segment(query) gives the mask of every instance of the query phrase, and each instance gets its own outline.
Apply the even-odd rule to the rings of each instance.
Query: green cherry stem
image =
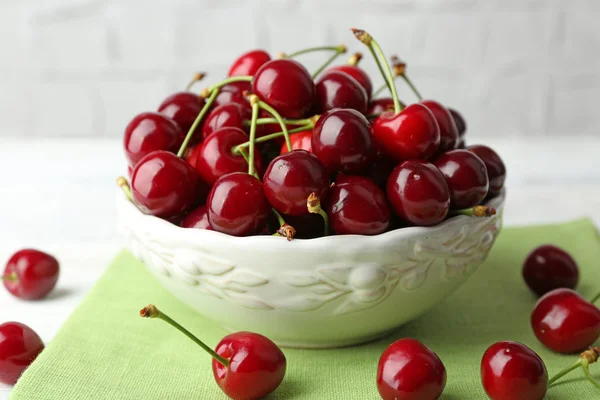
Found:
[[[313,52],[322,51],[334,51],[339,54],[346,53],[346,45],[340,45],[338,46],[322,46],[309,48],[297,51],[290,54],[282,53],[279,54],[280,58],[293,58],[297,56]]]
[[[2,278],[3,281],[13,282],[17,282],[18,280],[17,274],[14,272],[11,273],[7,275],[4,275]]]
[[[127,181],[123,176],[117,178],[116,182],[117,184],[121,189],[129,201],[133,202],[133,199],[130,187]]]
[[[583,359],[581,365],[584,373],[586,377],[595,387],[600,389],[600,383],[592,377],[589,371],[589,367],[590,361],[586,359]]]
[[[211,90],[210,95],[207,100],[203,107],[197,116],[192,125],[187,133],[185,138],[177,154],[178,157],[183,157],[190,141],[196,129],[214,102],[220,90],[218,86],[217,88]]]
[[[313,80],[328,66],[341,54],[342,54],[346,52],[346,48],[344,45],[343,47],[339,47],[337,51],[318,68],[312,75]]]
[[[194,86],[194,84],[202,80],[206,75],[206,73],[202,72],[199,72],[195,73],[192,79],[187,85],[185,89],[188,91]]]
[[[327,236],[329,232],[329,219],[327,213],[323,210],[321,206],[319,197],[313,192],[308,196],[307,201],[307,208],[310,213],[317,214],[321,215],[324,221],[324,236]]]
[[[257,128],[256,121],[258,118],[259,109],[260,109],[258,96],[254,95],[249,95],[249,99],[252,109],[252,118],[250,128],[249,142],[250,142],[249,148],[248,167],[248,174],[255,176],[255,166],[254,162],[255,158],[255,148],[256,130]]]
[[[146,318],[157,318],[162,320],[178,330],[189,338],[202,348],[221,364],[227,368],[229,367],[230,362],[226,359],[218,354],[212,349],[185,328],[165,314],[159,310],[153,305],[149,304],[140,311],[140,316]]]
[[[559,372],[548,381],[548,388],[555,384],[558,380],[570,372],[580,367],[582,368],[584,373],[586,377],[592,384],[598,388],[600,388],[600,383],[594,379],[591,375],[589,371],[589,365],[595,363],[599,359],[600,355],[600,348],[596,347],[587,350],[582,353],[577,361],[573,363]]]
[[[394,55],[390,59],[394,75],[394,78],[399,76],[404,80],[411,89],[418,99],[420,101],[424,100],[416,87],[408,77],[406,74],[406,63],[400,60],[398,56]]]
[[[286,125],[304,125],[312,122],[310,118],[306,118],[304,119],[283,119]],[[280,122],[275,118],[258,118],[256,123],[258,124],[256,125],[272,124]],[[251,121],[247,120],[243,122],[246,126],[250,126],[251,122]]]
[[[599,299],[600,301],[600,293],[598,293],[595,297],[594,296],[590,302],[592,303],[596,303]]]
[[[296,233],[295,229],[285,221],[281,214],[274,208],[272,208],[272,211],[276,217],[280,225],[280,227],[274,235],[275,236],[281,236],[286,237],[287,240],[290,241],[293,239]]]
[[[244,158],[248,165],[250,165],[248,152],[247,152],[245,148],[240,148],[239,150],[239,154],[241,154],[243,158]],[[258,179],[259,179],[259,177],[255,170],[253,176]]]
[[[284,132],[278,132],[274,133],[260,137],[255,139],[254,143],[256,144],[265,142],[279,137],[284,136]],[[304,126],[292,129],[288,131],[288,135],[289,134],[297,133],[311,129],[315,126],[311,123]],[[235,154],[240,154],[245,148],[250,146],[250,141],[243,143],[238,145],[233,148],[232,152]]]
[[[258,97],[256,97],[259,106],[266,111],[272,115],[277,121],[280,125],[286,144],[288,148],[288,151],[292,151],[292,147],[291,142],[286,124],[281,116],[276,110],[266,103],[262,101],[258,100]]]
[[[424,100],[423,99],[421,95],[417,89],[412,82],[404,72],[402,75],[400,75],[408,85],[420,101]]]
[[[496,209],[491,207],[478,205],[472,208],[461,210],[456,211],[456,214],[478,217],[488,217],[496,214]]]
[[[212,93],[215,89],[219,89],[224,86],[230,83],[237,82],[249,82],[252,80],[252,76],[235,76],[226,79],[214,85],[208,89],[208,93]],[[202,96],[207,97],[203,95],[207,93],[204,93]]]
[[[562,370],[551,378],[548,382],[548,387],[552,386],[554,383],[567,374],[572,371],[582,366],[582,359],[578,359],[578,360]]]

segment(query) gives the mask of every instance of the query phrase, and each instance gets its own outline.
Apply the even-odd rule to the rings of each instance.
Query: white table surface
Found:
[[[35,247],[51,252],[61,261],[61,275],[57,287],[47,299],[36,302],[24,302],[13,297],[0,286],[0,323],[13,320],[27,324],[37,331],[46,343],[51,340],[61,325],[104,271],[110,260],[121,247],[116,233],[115,198],[115,178],[123,173],[125,164],[120,140],[113,139],[77,140],[68,139],[42,140],[0,140],[0,268],[18,248]],[[495,148],[506,162],[508,170],[507,187],[508,201],[505,212],[505,225],[518,225],[557,222],[585,216],[593,218],[596,223],[600,223],[600,139],[580,137],[575,140],[564,138],[513,139],[483,138],[479,141]],[[0,385],[0,399],[7,399],[12,387]]]

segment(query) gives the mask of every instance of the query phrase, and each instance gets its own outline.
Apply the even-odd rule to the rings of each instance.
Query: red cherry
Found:
[[[227,103],[219,106],[213,109],[207,116],[202,129],[202,136],[204,140],[211,134],[216,131],[226,127],[231,128],[237,128],[245,131],[248,128],[244,125],[244,121],[251,118],[251,111],[249,107],[245,107],[237,103]]]
[[[432,111],[440,130],[440,144],[438,150],[440,154],[449,150],[455,149],[459,138],[458,130],[450,112],[441,104],[432,100],[425,100],[420,102]]]
[[[431,163],[420,160],[409,160],[402,163],[394,169],[388,179],[387,186],[387,197],[396,215],[406,222],[422,226],[429,226],[438,224],[445,219],[450,207],[450,193],[447,182],[441,172]]]
[[[182,228],[193,228],[198,229],[213,230],[209,223],[208,218],[207,210],[205,205],[202,205],[197,208],[188,214],[183,220],[181,224]]]
[[[268,104],[281,114],[282,117],[293,119],[305,117],[311,109],[315,100],[315,86],[312,78],[304,66],[294,60],[284,59],[280,59],[267,62],[257,71],[252,80],[252,92],[256,94],[260,99]]]
[[[329,69],[329,71],[339,71],[345,73],[349,75],[357,81],[364,89],[367,95],[367,100],[370,100],[373,89],[372,81],[369,76],[364,70],[359,67],[355,65],[341,65],[339,66],[335,66]]]
[[[448,108],[449,111],[453,118],[457,128],[460,137],[464,136],[465,133],[467,128],[466,123],[462,115],[457,111],[451,108]]]
[[[440,170],[446,179],[451,193],[451,206],[455,209],[464,209],[473,207],[481,203],[488,193],[489,181],[485,164],[477,155],[466,150],[457,149],[447,152],[434,161],[435,166]]]
[[[383,192],[368,178],[357,176],[340,176],[330,190],[330,199],[328,203],[327,212],[332,230],[337,234],[347,234],[374,235],[382,233],[388,230],[391,224],[391,213]]]
[[[14,385],[24,371],[35,359],[44,348],[44,344],[38,334],[34,332],[31,328],[23,324],[16,322],[7,322],[0,325],[0,382],[9,385]]]
[[[316,85],[316,99],[319,106],[319,114],[329,110],[337,108],[343,108],[354,109],[363,114],[367,113],[368,97],[366,91],[354,78],[344,72],[336,71],[330,71],[323,74]]]
[[[526,346],[518,342],[503,341],[494,344],[487,349],[483,356],[481,363],[481,377],[484,389],[491,400],[542,400],[546,393],[548,382],[548,375],[544,362],[535,352]]]
[[[134,167],[143,157],[152,152],[158,150],[165,150],[176,154],[184,141],[184,134],[174,120],[164,115],[154,112],[146,112],[136,116],[126,127],[124,137],[124,145],[126,156],[130,166]]]
[[[224,337],[216,347],[216,353],[229,361],[229,367],[226,367],[213,358],[212,365],[214,378],[221,389],[232,399],[260,399],[277,389],[284,377],[286,369],[286,360],[285,356],[276,344],[264,336],[256,333],[246,332],[237,332]]]
[[[55,286],[59,276],[59,262],[52,256],[39,250],[31,249],[25,249],[15,252],[8,261],[5,268],[3,277],[4,285],[9,292],[17,297],[28,300],[33,300],[45,297]]]
[[[292,150],[305,150],[312,153],[312,140],[313,130],[307,130],[301,132],[295,133],[290,135],[290,141],[292,146]],[[282,155],[289,152],[287,146],[284,142],[281,147],[280,154]]]
[[[265,196],[262,183],[254,177],[246,173],[238,172],[224,175],[216,181],[209,194],[206,202],[210,224],[214,230],[234,236],[245,236],[260,233],[264,227],[271,212],[271,207]]]
[[[189,92],[179,92],[173,94],[165,99],[160,105],[157,111],[170,118],[177,123],[184,135],[189,131],[193,123],[203,107],[205,103],[204,99],[196,94]],[[194,136],[198,137],[201,135],[196,135]]]
[[[248,164],[243,156],[234,154],[231,150],[238,145],[247,142],[249,139],[247,134],[239,128],[225,127],[216,131],[207,137],[200,145],[193,149],[192,155],[194,162],[194,167],[202,179],[211,186],[215,183],[218,178],[226,174],[233,172],[243,172],[248,170]],[[258,156],[255,160],[255,166],[258,172],[261,168],[260,159]]]
[[[543,245],[533,250],[527,257],[524,263],[522,273],[525,281],[529,288],[539,296],[558,288],[566,288],[575,289],[579,279],[579,270],[576,262],[567,252],[553,245]]]
[[[375,119],[373,123],[373,133],[378,142],[382,144],[389,156],[399,161],[410,159],[427,159],[433,156],[438,150],[440,143],[440,130],[433,113],[425,106],[421,104],[412,104],[399,113],[389,112],[385,112]]]
[[[394,111],[394,100],[390,97],[385,97],[383,98],[373,99],[369,104],[367,112],[367,115],[377,115],[383,113],[387,111]],[[405,107],[406,106],[403,102],[400,102],[400,106]]]
[[[273,207],[284,214],[297,215],[308,214],[307,203],[308,196],[314,192],[319,198],[323,198],[329,186],[329,177],[326,169],[315,155],[304,150],[296,150],[276,157],[269,165],[263,177],[263,184],[266,197]]]
[[[445,387],[447,376],[445,366],[435,353],[416,339],[407,338],[394,341],[383,353],[379,361],[377,375],[377,384],[380,395],[383,400],[435,400],[439,399]]]
[[[271,60],[269,54],[263,50],[253,50],[243,54],[235,60],[229,70],[228,75],[229,77],[238,76],[251,76],[255,74],[261,66]]]
[[[312,151],[328,169],[333,171],[337,170],[347,173],[358,172],[365,168],[375,156],[375,147],[370,126],[366,118],[356,110],[348,109],[336,109],[328,111],[319,118],[313,130],[312,145]]]
[[[495,196],[501,192],[506,178],[506,169],[502,160],[494,150],[484,145],[471,145],[467,149],[478,156],[485,163],[489,182],[489,186],[488,195]]]
[[[202,181],[193,167],[184,160],[171,153],[164,151],[156,151],[149,154],[139,161],[134,169],[131,181],[131,190],[135,203],[144,213],[167,219],[180,215],[203,201],[208,190],[207,185]]]
[[[239,81],[237,82],[232,82],[221,87],[219,93],[216,97],[214,101],[213,106],[215,108],[221,105],[227,104],[234,103],[238,104],[247,109],[250,110],[249,102],[244,98],[244,92],[251,92],[251,86],[250,82],[246,81]]]
[[[600,336],[600,309],[570,289],[561,288],[550,291],[538,300],[531,316],[531,324],[536,337],[548,348],[559,353],[573,353],[582,351],[594,343]]]

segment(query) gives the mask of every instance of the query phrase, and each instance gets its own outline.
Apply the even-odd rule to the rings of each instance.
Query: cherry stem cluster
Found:
[[[311,118],[307,118],[303,119],[284,119],[285,124],[288,125],[303,125],[307,124],[311,122]],[[258,124],[256,125],[261,125],[279,123],[279,121],[275,118],[258,118],[256,122]],[[244,121],[244,125],[250,126],[251,121]]]
[[[127,181],[123,176],[117,178],[116,182],[117,184],[121,189],[129,201],[133,202],[133,199],[130,187]]]
[[[307,208],[309,212],[315,214],[319,214],[323,218],[324,224],[324,236],[327,236],[329,232],[329,219],[327,213],[323,210],[321,206],[319,197],[313,192],[308,196],[307,201]]]
[[[146,318],[157,318],[162,320],[178,330],[189,338],[202,348],[221,364],[227,368],[229,367],[230,362],[226,359],[218,354],[212,349],[185,328],[165,314],[159,310],[153,305],[149,304],[140,311],[140,316]]]
[[[17,274],[14,272],[11,273],[7,275],[4,275],[2,278],[3,281],[13,282],[17,282],[18,280]]]
[[[270,140],[284,136],[284,132],[280,132],[274,133],[260,137],[255,139],[254,143],[259,144],[257,143],[262,143]],[[312,124],[307,124],[307,125],[292,129],[288,130],[288,134],[296,133],[308,130],[313,128],[315,126]],[[240,154],[245,148],[250,146],[250,141],[243,143],[238,145],[233,148],[232,152],[235,154]]]
[[[548,387],[552,386],[561,378],[570,372],[576,369],[581,367],[586,377],[592,384],[598,388],[600,388],[600,383],[594,379],[591,375],[589,371],[589,365],[595,363],[600,356],[600,348],[594,347],[581,353],[579,359],[553,376],[548,382]]]

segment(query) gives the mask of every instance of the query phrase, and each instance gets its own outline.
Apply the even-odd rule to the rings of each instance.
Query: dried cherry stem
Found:
[[[272,134],[266,135],[255,139],[254,143],[256,144],[261,143],[277,138],[284,136],[284,132],[278,132]],[[311,123],[307,125],[289,130],[288,129],[288,134],[296,133],[308,130],[313,128],[314,124]],[[245,148],[250,146],[250,141],[237,145],[231,150],[235,154],[240,154]]]
[[[352,31],[358,40],[367,46],[371,52],[390,90],[394,104],[394,112],[397,114],[405,108],[400,103],[394,83],[394,79],[389,65],[381,48],[375,39],[369,34],[363,30],[352,28]]]
[[[256,131],[257,127],[256,122],[260,108],[259,103],[260,101],[257,95],[251,94],[247,96],[252,108],[252,116],[250,128],[249,141],[250,145],[249,146],[248,169],[248,174],[255,176],[255,147]]]
[[[192,88],[194,84],[202,80],[206,75],[206,73],[202,72],[198,72],[196,73],[195,73],[191,81],[187,84],[186,89],[186,91],[188,91]]]
[[[288,151],[292,151],[291,141],[289,135],[287,127],[282,117],[276,110],[266,103],[262,101],[258,100],[258,96],[257,101],[260,108],[266,111],[272,115],[277,121],[279,123],[282,130],[282,133],[285,139],[286,144],[288,148]]]
[[[347,61],[347,64],[351,66],[355,66],[359,63],[363,56],[364,55],[360,52],[356,52],[349,57]]]
[[[121,189],[129,201],[133,202],[133,199],[130,187],[127,181],[123,176],[117,178],[116,182],[117,184]]]
[[[599,359],[600,355],[600,347],[595,347],[588,350],[582,352],[578,360],[562,370],[552,377],[548,382],[548,387],[552,386],[561,378],[572,371],[576,369],[581,367],[586,377],[592,384],[598,388],[600,388],[600,383],[594,379],[591,375],[589,371],[589,365],[595,363]]]
[[[206,101],[203,107],[197,116],[192,125],[187,133],[185,138],[177,154],[178,157],[183,157],[190,141],[196,129],[214,102],[220,90],[218,86],[217,88],[211,90],[210,95]]]
[[[14,282],[18,282],[18,278],[16,273],[14,272],[11,273],[7,275],[4,275],[2,278],[3,281]]]
[[[221,364],[227,368],[229,367],[230,362],[226,359],[218,354],[185,328],[165,314],[156,308],[154,305],[150,304],[140,310],[140,316],[146,318],[157,318],[162,320],[178,330],[189,338],[202,348]]]
[[[423,99],[416,87],[408,77],[406,74],[406,63],[400,60],[398,56],[395,55],[391,57],[392,68],[395,77],[401,76],[408,85],[417,97],[419,101],[422,101]]]
[[[323,218],[324,224],[324,236],[327,236],[329,232],[329,219],[327,213],[323,210],[321,206],[319,198],[314,191],[308,196],[307,201],[307,208],[309,212],[315,214],[319,214]]]
[[[284,121],[286,125],[304,125],[310,123],[311,123],[311,118],[299,119],[285,119],[284,117],[283,121]],[[280,122],[275,118],[258,118],[257,121],[257,125],[272,124]],[[250,126],[251,121],[248,120],[243,122],[245,125]]]
[[[317,69],[312,75],[313,80],[326,68],[341,54],[342,54],[346,52],[346,46],[342,45],[338,46],[338,50]]]
[[[479,205],[481,206],[476,206],[472,208],[461,210],[456,211],[457,214],[479,217],[488,217],[496,214],[496,209],[492,207],[484,206]]]
[[[596,303],[599,299],[600,301],[600,293],[597,294],[597,295],[592,298],[593,299],[589,301],[592,303]]]
[[[296,231],[292,226],[285,221],[281,215],[276,209],[272,208],[272,210],[278,221],[280,225],[280,227],[274,235],[275,236],[281,236],[286,237],[287,240],[290,241],[295,237]]]

